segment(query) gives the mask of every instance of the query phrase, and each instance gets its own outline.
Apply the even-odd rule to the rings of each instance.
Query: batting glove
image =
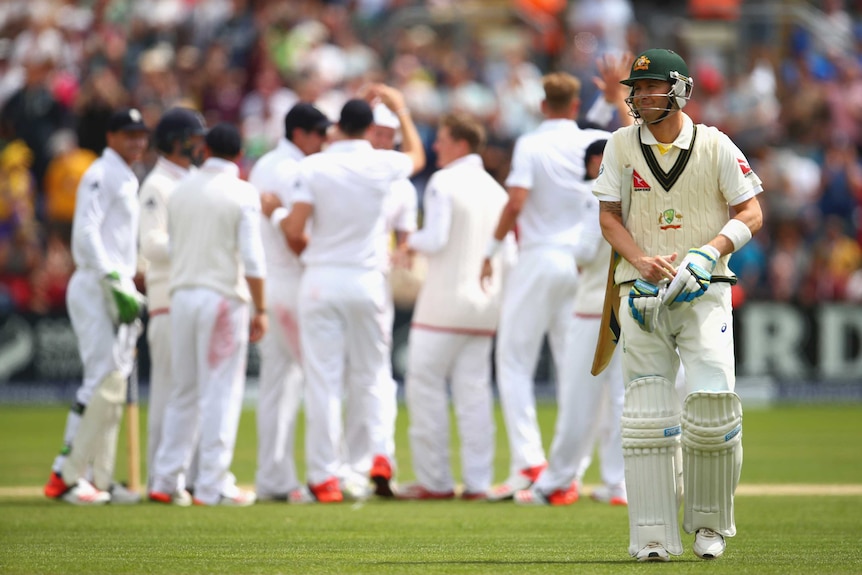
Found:
[[[629,306],[630,312],[640,328],[648,333],[652,333],[656,327],[661,306],[665,294],[666,286],[666,280],[658,286],[641,279],[635,281],[629,293]]]
[[[665,304],[670,307],[683,302],[689,302],[703,295],[709,287],[712,274],[720,255],[717,249],[709,245],[704,245],[703,247],[689,251],[678,268],[675,276],[668,287],[665,297]]]
[[[129,324],[135,321],[142,313],[146,301],[143,295],[138,292],[130,282],[123,282],[118,272],[114,271],[104,276],[101,280],[101,284],[110,317],[114,325]]]

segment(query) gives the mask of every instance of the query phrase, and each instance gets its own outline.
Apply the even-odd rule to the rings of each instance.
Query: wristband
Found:
[[[273,226],[279,227],[281,222],[288,216],[289,212],[285,207],[278,207],[271,214],[269,219]]]
[[[485,256],[488,260],[489,259],[493,258],[498,252],[502,244],[502,240],[497,240],[496,238],[492,237],[488,244],[486,249]]]
[[[742,247],[752,238],[752,233],[749,227],[744,223],[737,219],[730,219],[718,233],[727,237],[732,242],[734,249],[734,253]]]

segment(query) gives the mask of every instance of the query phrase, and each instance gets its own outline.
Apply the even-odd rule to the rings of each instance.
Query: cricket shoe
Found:
[[[488,501],[494,502],[512,499],[517,491],[529,489],[538,478],[542,471],[547,467],[547,463],[543,463],[533,467],[523,469],[512,475],[501,484],[490,489],[487,495]]]
[[[391,463],[387,457],[379,455],[374,457],[370,474],[371,481],[375,484],[374,494],[383,497],[393,497],[395,494],[392,488],[391,481],[393,476]]]
[[[597,502],[611,505],[612,506],[627,506],[627,493],[624,485],[621,487],[611,487],[606,485],[602,485],[594,489],[590,495],[591,499]]]
[[[292,504],[306,504],[315,503],[318,501],[307,486],[300,486],[300,487],[289,492],[287,496],[287,501]]]
[[[170,494],[170,493],[152,491],[148,493],[148,498],[151,502],[178,506],[181,507],[190,507],[193,503],[193,499],[191,494],[187,490],[183,489]]]
[[[247,507],[253,505],[257,500],[256,493],[253,491],[240,489],[236,489],[231,495],[223,494],[221,495],[217,504],[218,506],[241,507]]]
[[[635,555],[638,562],[668,562],[670,558],[668,551],[659,543],[655,542],[650,542]]]
[[[367,476],[361,476],[353,474],[349,477],[339,481],[344,501],[365,501],[369,499],[374,492]]]
[[[99,490],[88,481],[86,479],[80,478],[76,484],[70,488],[61,496],[62,500],[75,505],[85,506],[96,505],[103,505],[109,502],[111,497],[108,492]]]
[[[461,499],[465,501],[483,501],[487,500],[487,491],[463,491],[460,496]]]
[[[699,558],[708,560],[718,558],[724,553],[726,546],[725,538],[720,534],[709,528],[701,528],[696,531],[693,547],[694,552]]]
[[[454,499],[455,495],[454,491],[438,492],[432,491],[417,483],[409,483],[398,488],[395,497],[400,500],[447,500]]]
[[[579,497],[578,487],[576,482],[572,482],[568,488],[555,490],[548,494],[544,494],[533,486],[532,488],[518,491],[514,494],[513,499],[517,505],[526,505],[541,506],[545,505],[560,506],[571,505],[578,501]]]
[[[137,492],[129,489],[125,486],[119,483],[113,483],[108,490],[108,492],[111,496],[110,503],[116,505],[132,505],[140,503],[142,499],[141,495]]]
[[[317,502],[322,503],[335,503],[344,501],[344,496],[337,477],[331,477],[324,482],[314,485],[309,485],[309,490]]]
[[[70,489],[70,486],[66,485],[61,476],[58,472],[52,471],[48,481],[43,488],[44,495],[49,498],[58,499]]]

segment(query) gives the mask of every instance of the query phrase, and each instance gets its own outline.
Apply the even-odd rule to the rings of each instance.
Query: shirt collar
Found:
[[[282,153],[293,159],[300,159],[306,156],[294,143],[289,140],[285,138],[281,138],[277,145],[277,149]]]
[[[683,125],[679,134],[676,138],[670,145],[683,149],[689,149],[691,145],[693,134],[693,123],[690,117],[686,113],[679,111],[683,118]],[[650,130],[644,125],[640,130],[641,143],[648,145],[658,145],[664,143],[658,142]]]
[[[130,165],[111,147],[106,147],[103,151],[103,157],[108,161],[115,164],[129,175],[136,177]]]
[[[175,177],[180,178],[185,176],[190,173],[190,169],[179,165],[169,160],[165,156],[160,156],[157,160],[157,165]]]
[[[577,124],[574,120],[562,118],[557,118],[553,119],[545,119],[538,125],[537,131],[541,131],[558,130],[556,129],[571,127],[578,128]]]
[[[348,152],[369,149],[373,149],[370,142],[368,140],[360,139],[352,139],[348,140],[343,140],[335,141],[326,148],[326,151],[337,152]]]
[[[450,162],[450,163],[443,167],[444,170],[461,166],[468,167],[477,167],[484,170],[483,160],[479,154],[472,153],[458,158]]]
[[[203,171],[223,173],[236,177],[239,177],[239,166],[234,162],[220,158],[212,157],[207,159],[201,167]]]

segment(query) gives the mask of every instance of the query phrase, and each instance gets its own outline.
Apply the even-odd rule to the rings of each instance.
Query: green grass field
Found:
[[[683,536],[687,551],[668,565],[638,564],[627,555],[628,530],[626,509],[602,506],[586,499],[564,508],[520,508],[510,503],[460,502],[395,502],[374,500],[360,504],[293,506],[282,503],[263,503],[247,509],[209,508],[174,508],[149,504],[127,507],[77,508],[45,499],[38,495],[60,441],[65,418],[65,407],[0,407],[0,573],[79,573],[226,574],[327,573],[410,574],[621,573],[638,572],[763,574],[862,573],[862,463],[858,460],[862,435],[862,405],[842,406],[789,406],[745,411],[745,468],[736,504],[738,532],[723,558],[709,563],[697,559],[690,551],[691,536]],[[255,464],[255,423],[253,410],[243,414],[234,467],[239,483],[252,484]],[[412,479],[406,439],[406,415],[401,414],[398,431],[400,480]],[[508,464],[502,422],[498,414],[497,481],[505,477]],[[546,441],[550,441],[555,413],[553,405],[540,405],[540,419]],[[117,477],[126,477],[122,436]],[[595,464],[585,479],[588,485],[599,481]],[[783,486],[795,495],[774,495]]]

